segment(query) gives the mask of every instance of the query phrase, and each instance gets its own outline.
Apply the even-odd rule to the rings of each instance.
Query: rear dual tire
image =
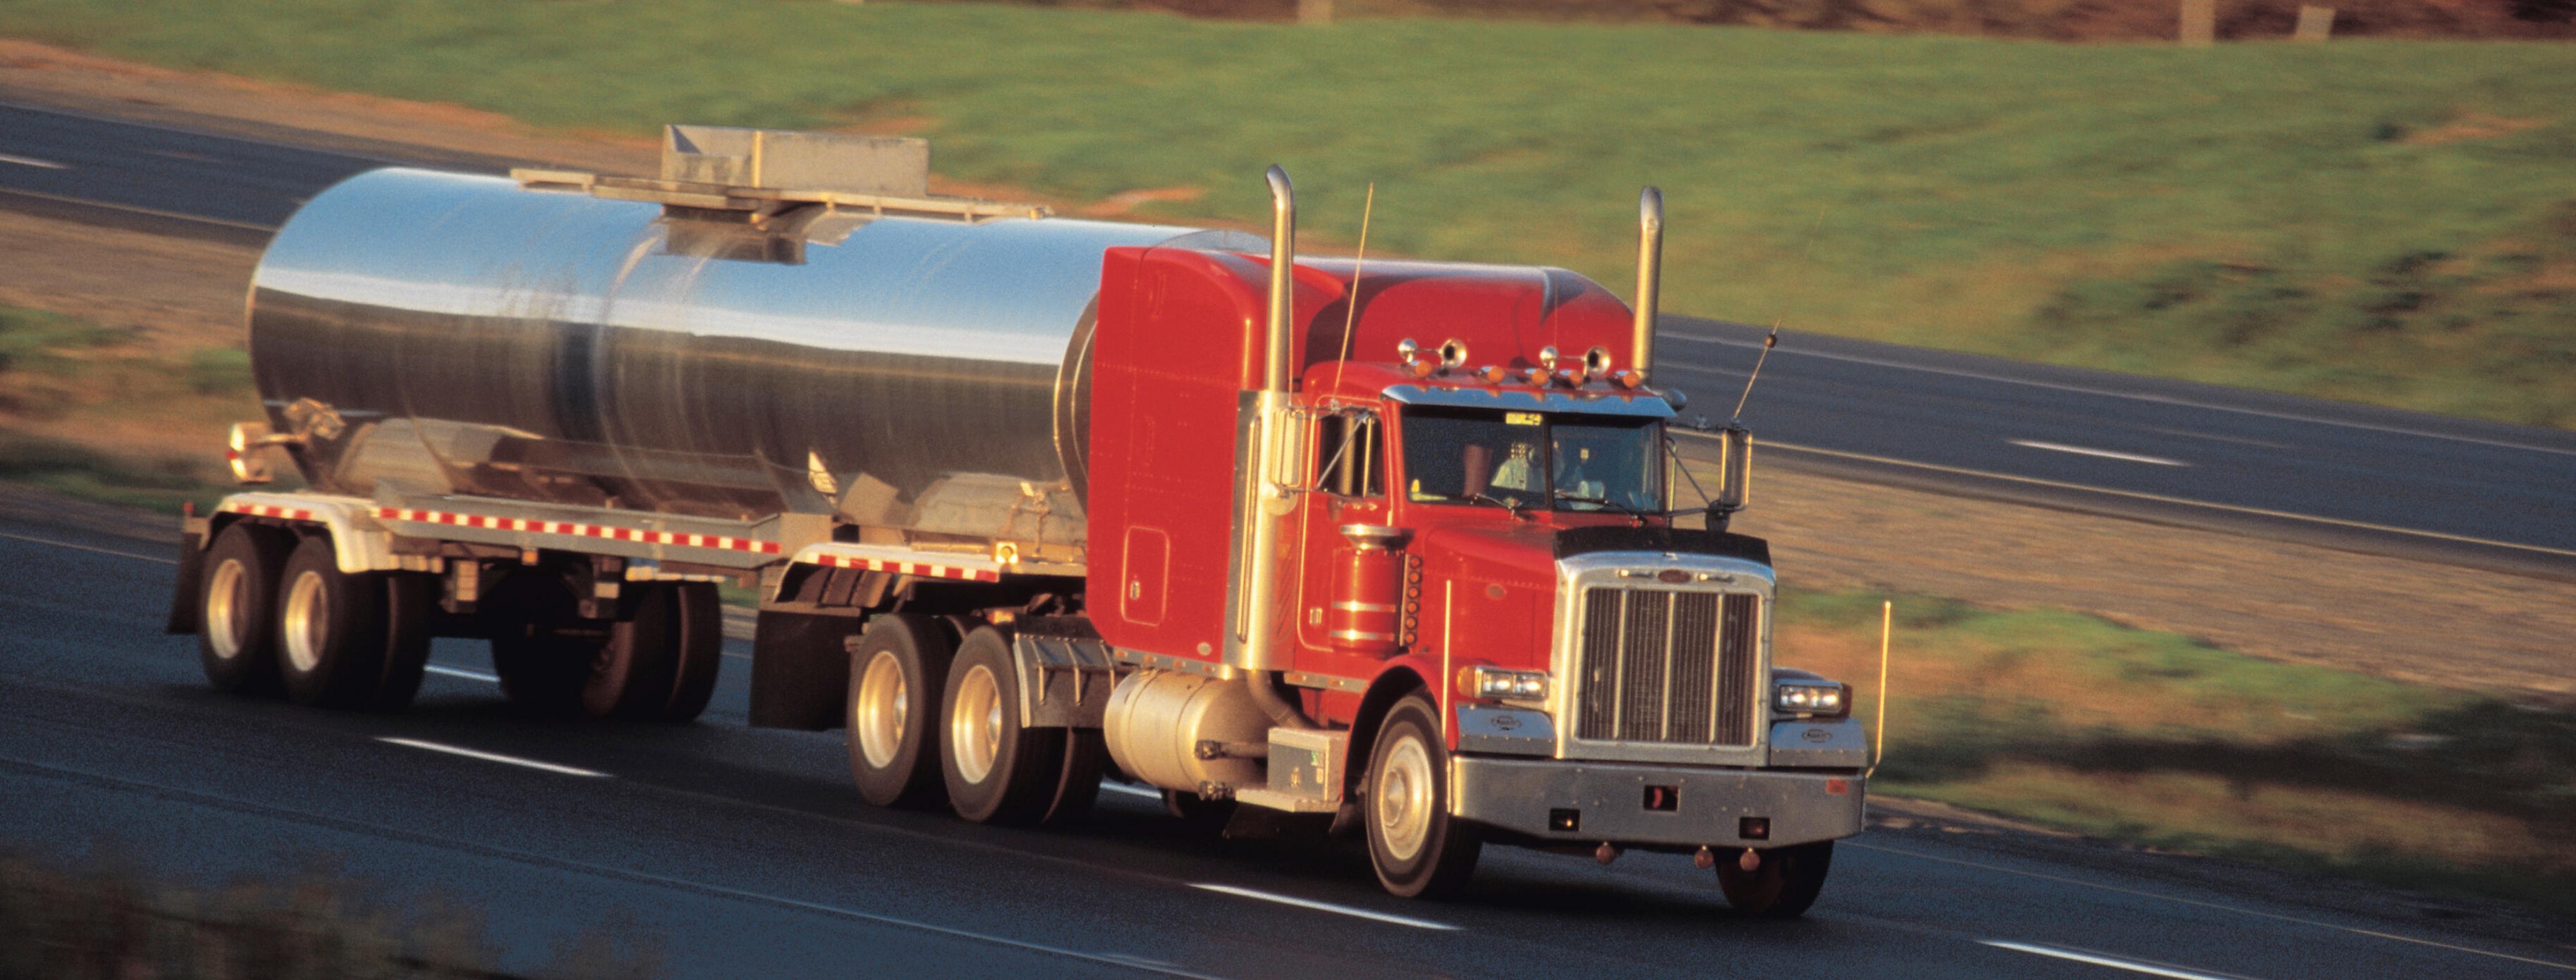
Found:
[[[506,698],[523,711],[542,716],[573,716],[634,721],[683,722],[697,717],[708,703],[718,675],[722,643],[720,602],[713,586],[703,583],[655,583],[636,586],[647,591],[636,601],[632,619],[614,622],[583,621],[573,591],[561,580],[538,572],[505,580],[487,601],[487,614],[501,625],[491,639],[493,663]]]
[[[416,575],[380,573],[342,574],[331,539],[316,536],[304,539],[289,555],[279,576],[276,656],[281,684],[288,698],[298,704],[336,708],[397,710],[410,704],[421,682],[428,649],[429,581]]]

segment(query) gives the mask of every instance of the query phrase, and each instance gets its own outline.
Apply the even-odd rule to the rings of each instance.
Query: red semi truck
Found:
[[[1862,828],[1866,750],[1844,685],[1772,664],[1774,576],[1765,542],[1723,530],[1742,498],[1750,436],[1732,426],[1710,530],[1676,527],[1671,439],[1677,398],[1650,383],[1662,209],[1652,188],[1642,198],[1637,306],[1564,269],[1295,257],[1292,187],[1272,168],[1273,235],[1052,218],[1044,209],[928,195],[926,146],[917,140],[671,126],[658,178],[521,170],[510,179],[399,169],[364,173],[320,194],[280,230],[253,277],[249,308],[253,368],[269,421],[235,429],[231,459],[243,483],[265,483],[282,455],[308,489],[239,493],[189,524],[172,630],[196,633],[213,683],[319,705],[393,710],[414,697],[431,636],[487,637],[506,698],[531,712],[686,721],[707,704],[721,657],[717,582],[759,585],[749,710],[752,725],[846,730],[854,781],[876,805],[945,803],[969,821],[1043,825],[1080,819],[1107,778],[1158,788],[1176,816],[1259,818],[1364,834],[1380,882],[1407,897],[1457,890],[1488,842],[1615,856],[1628,849],[1692,854],[1745,912],[1794,917],[1816,899],[1836,840]]]

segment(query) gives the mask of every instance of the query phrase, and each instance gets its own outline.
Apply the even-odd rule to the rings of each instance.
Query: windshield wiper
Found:
[[[1482,492],[1470,494],[1453,494],[1424,491],[1414,491],[1421,496],[1433,496],[1446,500],[1482,503],[1500,507],[1516,516],[1520,516],[1520,509],[1522,505],[1515,501],[1498,498]]]
[[[1624,504],[1605,498],[1580,496],[1558,489],[1553,493],[1557,500],[1577,503],[1594,504],[1612,509],[1637,520],[1642,524],[1648,514]]]

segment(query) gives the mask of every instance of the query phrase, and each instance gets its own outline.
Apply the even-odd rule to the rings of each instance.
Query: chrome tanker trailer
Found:
[[[753,725],[846,730],[860,792],[878,805],[941,800],[976,822],[1063,823],[1087,813],[1104,777],[1156,787],[1174,812],[1363,834],[1385,887],[1409,896],[1459,888],[1486,841],[1616,856],[1629,849],[1693,854],[1741,909],[1795,916],[1816,898],[1836,839],[1860,829],[1865,753],[1844,685],[1771,665],[1772,572],[1765,542],[1722,530],[1740,500],[1750,436],[1729,430],[1729,475],[1704,531],[1675,527],[1666,429],[1678,400],[1650,384],[1661,199],[1643,199],[1637,307],[1564,269],[1293,258],[1294,207],[1286,175],[1274,168],[1272,235],[1060,219],[1039,208],[927,195],[927,146],[912,140],[672,126],[657,178],[521,170],[508,179],[402,169],[363,173],[315,197],[281,229],[254,273],[249,308],[253,368],[269,420],[235,429],[231,459],[245,484],[290,463],[304,490],[238,493],[189,525],[173,631],[195,632],[215,684],[337,707],[396,709],[414,696],[431,636],[487,637],[506,698],[532,712],[686,721],[706,706],[721,658],[717,582],[759,587],[750,712]]]

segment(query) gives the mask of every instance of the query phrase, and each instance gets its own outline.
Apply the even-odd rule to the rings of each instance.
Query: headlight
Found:
[[[1795,681],[1775,684],[1774,707],[1783,712],[1808,716],[1839,717],[1847,715],[1850,709],[1849,686],[1837,683],[1806,681]]]
[[[1489,700],[1542,701],[1548,697],[1550,675],[1544,671],[1520,671],[1484,666],[1475,666],[1460,670],[1458,681],[1460,694],[1470,698]]]

